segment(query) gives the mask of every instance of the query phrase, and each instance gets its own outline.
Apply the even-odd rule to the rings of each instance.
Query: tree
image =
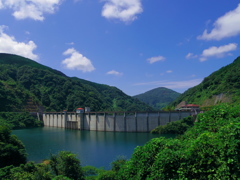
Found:
[[[116,160],[112,162],[111,163],[111,170],[117,172],[119,171],[122,166],[126,163],[127,159],[125,156],[118,156]]]
[[[67,177],[71,179],[78,180],[84,180],[83,171],[80,164],[80,160],[77,159],[75,154],[70,153],[72,152],[65,151],[61,151],[56,155],[51,155],[50,161],[50,165],[56,176],[62,175]]]
[[[15,135],[11,135],[11,131],[9,127],[1,125],[0,128],[0,168],[11,165],[18,166],[23,163],[26,163],[26,152],[25,148],[23,144]]]
[[[111,171],[106,171],[99,174],[97,179],[100,180],[117,180],[116,174],[117,175],[115,171],[109,170]]]
[[[207,112],[198,115],[197,122],[182,135],[177,138],[173,139],[157,138],[153,139],[143,146],[141,147],[137,147],[134,152],[131,159],[122,166],[117,174],[119,179],[123,180],[132,179],[238,179],[240,176],[240,156],[239,158],[240,150],[240,105],[231,106],[223,104],[213,108]]]

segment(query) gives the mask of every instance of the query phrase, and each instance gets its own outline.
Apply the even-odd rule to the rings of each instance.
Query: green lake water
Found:
[[[106,169],[110,169],[110,163],[118,157],[116,156],[124,155],[129,159],[137,146],[141,146],[151,139],[160,136],[147,133],[134,133],[112,132],[85,131],[73,130],[58,128],[45,127],[41,128],[25,129],[17,130],[13,130],[13,134],[17,135],[19,139],[23,142],[26,148],[28,155],[28,161],[34,161],[38,163],[45,159],[49,159],[50,153],[55,154],[59,151],[65,150],[77,154],[77,158],[79,158],[82,166],[90,165],[97,167],[103,167]]]

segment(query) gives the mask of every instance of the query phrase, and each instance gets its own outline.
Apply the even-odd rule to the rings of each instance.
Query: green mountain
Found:
[[[60,111],[64,110],[73,111],[79,107],[90,107],[92,111],[145,111],[152,110],[152,108],[136,99],[127,95],[115,87],[95,83],[74,77],[68,77],[60,71],[55,70],[31,60],[20,56],[1,53],[0,58],[0,111],[18,112],[19,111],[37,111],[41,107],[47,111]]]
[[[217,105],[215,104],[224,103],[235,103],[240,102],[240,57],[239,57],[233,61],[234,62],[214,72],[203,80],[200,84],[194,87],[189,89],[179,96],[174,102],[169,105],[171,106],[175,106],[181,102],[183,101],[187,101],[189,103],[197,104],[203,107]]]
[[[146,92],[145,93],[134,96],[133,97],[138,99],[143,102],[149,105],[154,108],[154,109],[159,110],[166,106],[173,101],[178,97],[179,97],[180,93],[174,91],[170,89],[162,87],[159,87]]]

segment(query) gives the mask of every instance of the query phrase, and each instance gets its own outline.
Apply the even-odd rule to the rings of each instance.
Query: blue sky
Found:
[[[167,1],[159,0],[0,0],[0,52],[16,54],[32,59],[42,64],[61,71],[71,77],[77,77],[98,83],[117,87],[130,96],[136,95],[158,87],[166,87],[182,93],[189,88],[199,84],[202,80],[213,72],[229,64],[239,56],[240,26],[240,2],[236,1],[218,0],[171,0]]]

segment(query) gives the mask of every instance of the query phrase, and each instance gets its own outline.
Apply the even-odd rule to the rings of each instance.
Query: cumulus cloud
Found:
[[[137,14],[139,14],[143,12],[141,1],[142,0],[103,0],[107,2],[105,4],[103,7],[102,12],[102,16],[108,19],[118,19],[124,22],[131,22],[137,19]]]
[[[185,89],[190,88],[199,84],[202,82],[202,79],[192,79],[194,80],[184,81],[157,81],[151,82],[139,83],[133,84],[136,86],[141,86],[152,85],[160,87],[165,87],[171,89]]]
[[[236,50],[238,45],[235,43],[230,43],[230,44],[217,47],[215,46],[213,46],[207,49],[203,50],[202,55],[201,53],[200,61],[202,62],[207,60],[207,58],[211,57],[215,57],[219,58],[223,57],[230,54],[228,53],[231,51],[232,51]]]
[[[236,50],[238,46],[238,44],[234,43],[229,43],[229,44],[217,47],[215,46],[210,47],[207,49],[203,50],[202,54],[200,55],[194,55],[193,53],[189,53],[186,55],[186,59],[194,59],[199,58],[200,62],[206,61],[207,59],[211,57],[220,58],[231,55],[233,55],[229,52]]]
[[[123,73],[113,70],[112,70],[108,72],[107,71],[107,75],[112,75],[119,76],[123,75]]]
[[[164,61],[166,58],[162,56],[158,56],[156,57],[152,57],[147,59],[147,61],[151,64],[152,64],[159,61]]]
[[[91,62],[88,58],[85,57],[73,48],[69,48],[62,54],[65,55],[70,55],[70,57],[62,61],[62,65],[63,63],[67,69],[76,70],[74,69],[79,70],[85,72],[90,72],[95,70],[95,69]]]
[[[50,14],[54,13],[60,4],[62,0],[0,0],[0,9],[11,9],[13,10],[13,14],[12,14],[16,19],[20,19],[19,20],[28,18],[41,21],[45,20],[43,15],[46,13]]]
[[[215,27],[211,30],[212,31],[208,33],[207,30],[204,30],[203,34],[200,36],[198,36],[198,39],[209,40],[220,40],[224,38],[235,36],[240,34],[240,21],[239,23],[240,17],[240,4],[237,5],[239,6],[235,9],[229,12],[217,19],[213,25]]]
[[[34,51],[37,47],[36,45],[33,41],[25,42],[19,42],[14,38],[16,37],[10,36],[3,31],[8,27],[6,26],[0,26],[0,53],[5,53],[14,54],[26,57],[36,61],[38,60],[38,56],[37,55],[33,53],[33,49]]]

